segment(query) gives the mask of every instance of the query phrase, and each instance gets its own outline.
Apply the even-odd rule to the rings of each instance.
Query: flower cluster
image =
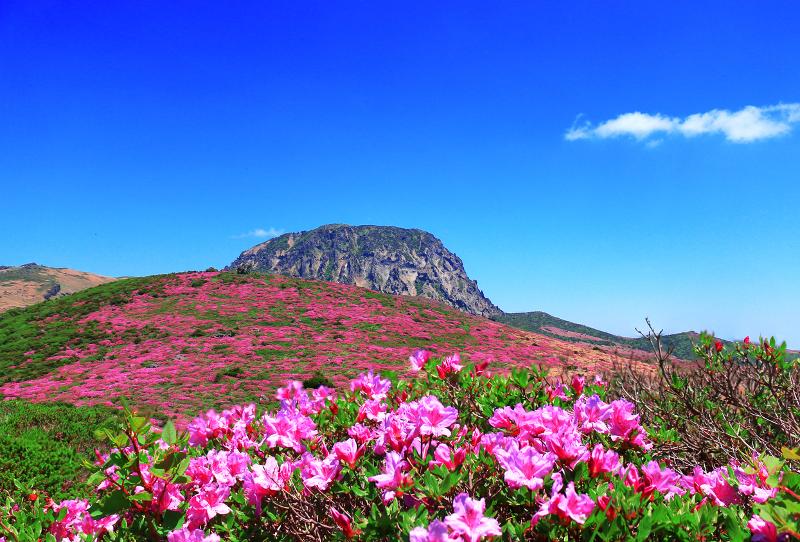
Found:
[[[710,471],[678,472],[649,455],[652,444],[632,402],[608,397],[604,380],[575,377],[567,385],[536,370],[515,372],[510,376],[484,376],[482,368],[466,366],[456,355],[437,360],[422,350],[410,356],[413,381],[371,372],[356,377],[344,393],[323,387],[309,390],[294,380],[276,391],[277,405],[262,411],[254,404],[207,412],[190,422],[181,435],[170,422],[159,430],[143,417],[132,416],[120,434],[109,434],[114,447],[108,454],[98,454],[98,471],[89,481],[98,490],[95,500],[43,504],[48,518],[38,523],[58,540],[147,538],[162,537],[170,542],[263,539],[267,540],[400,539],[416,542],[475,542],[494,538],[580,540],[644,540],[652,532],[665,539],[746,540],[775,540],[788,530],[771,520],[769,504],[780,498],[786,469],[772,458],[731,458],[730,463]],[[20,527],[0,522],[0,527],[22,541]],[[20,524],[22,515],[4,512]]]

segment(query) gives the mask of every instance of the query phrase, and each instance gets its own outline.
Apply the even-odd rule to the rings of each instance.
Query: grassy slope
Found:
[[[274,388],[290,378],[303,379],[321,371],[339,386],[366,369],[405,371],[409,353],[419,347],[432,349],[438,356],[459,351],[469,362],[491,361],[496,368],[541,364],[562,366],[567,362],[592,371],[608,369],[614,355],[643,357],[641,352],[619,352],[619,348],[569,342],[512,328],[423,299],[385,295],[353,286],[267,275],[238,275],[231,273],[191,273],[119,280],[65,297],[0,314],[0,397],[114,406],[126,399],[145,414],[186,418],[207,407],[223,408],[233,403],[271,399]]]
[[[572,341],[585,341],[585,338],[566,337],[541,328],[552,327],[571,332],[598,338],[593,343],[607,345],[622,345],[641,350],[650,350],[650,345],[644,337],[628,338],[608,333],[583,325],[570,322],[539,311],[522,313],[509,313],[494,319],[510,326]],[[674,348],[674,355],[682,359],[694,359],[693,345],[698,335],[690,331],[677,334],[664,335],[663,339],[665,346]]]

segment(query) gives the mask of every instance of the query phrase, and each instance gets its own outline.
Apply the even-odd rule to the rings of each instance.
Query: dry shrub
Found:
[[[750,343],[748,338],[744,342],[727,346],[710,336],[702,335],[695,349],[697,360],[689,362],[672,358],[671,352],[662,345],[661,332],[656,332],[648,320],[648,338],[653,350],[658,370],[646,373],[626,364],[616,364],[611,383],[611,394],[627,399],[637,404],[645,425],[653,429],[655,443],[654,454],[672,463],[675,467],[686,469],[698,464],[706,468],[726,463],[729,458],[742,458],[764,453],[780,457],[785,448],[796,448],[800,443],[800,365],[796,357],[787,356],[785,343],[777,346],[774,339]]]

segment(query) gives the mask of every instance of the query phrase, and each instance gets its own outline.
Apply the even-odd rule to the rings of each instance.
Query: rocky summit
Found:
[[[285,234],[262,243],[242,253],[227,269],[242,272],[262,272],[355,285],[389,294],[419,296],[439,301],[471,314],[490,317],[499,315],[503,312],[483,295],[476,282],[468,277],[460,258],[448,250],[438,238],[422,230],[383,226],[353,226],[336,224],[322,226],[313,230]]]

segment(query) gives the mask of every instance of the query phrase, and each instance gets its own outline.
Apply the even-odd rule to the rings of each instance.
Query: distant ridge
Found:
[[[506,313],[492,318],[497,321],[516,328],[536,332],[566,340],[585,342],[607,346],[625,346],[639,350],[650,351],[650,345],[647,339],[643,337],[634,338],[621,336],[601,331],[591,327],[561,319],[541,311],[518,313]],[[673,349],[673,356],[683,359],[694,359],[693,345],[698,341],[699,333],[690,331],[674,334],[665,335],[661,338],[665,346]]]
[[[460,258],[446,248],[441,241],[431,234],[422,230],[385,226],[330,224],[312,230],[285,234],[262,243],[244,252],[225,269],[243,272],[256,271],[354,285],[389,294],[419,296],[439,301],[471,314],[491,317],[503,314],[479,289],[476,281],[470,279]]]
[[[14,308],[25,307],[39,302],[73,293],[95,286],[115,280],[114,278],[99,275],[65,268],[57,268],[49,267],[35,263],[28,263],[18,266],[0,266],[0,312]]]

